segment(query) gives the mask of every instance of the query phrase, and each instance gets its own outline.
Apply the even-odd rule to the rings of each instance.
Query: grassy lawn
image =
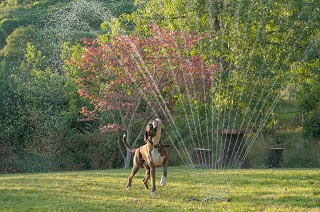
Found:
[[[0,210],[5,211],[320,211],[320,169],[289,169],[229,170],[198,170],[192,171],[179,167],[169,167],[168,183],[166,187],[157,186],[157,194],[154,198],[149,195],[149,191],[143,188],[142,180],[144,171],[140,170],[133,181],[133,187],[131,191],[125,190],[127,178],[130,170],[122,169],[95,171],[68,172],[23,174],[0,174]],[[191,197],[202,200],[208,197],[231,198],[231,202],[227,202],[213,198],[206,201],[189,201]],[[162,168],[157,169],[157,185],[159,185]]]

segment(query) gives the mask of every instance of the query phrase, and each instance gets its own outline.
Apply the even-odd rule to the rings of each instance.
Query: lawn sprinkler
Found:
[[[197,198],[193,197],[189,199],[189,202],[196,201],[204,202],[212,199],[215,200],[219,200],[225,202],[230,202],[231,200],[231,199],[227,197],[225,198],[223,197],[211,196],[206,198],[202,200],[201,200]]]

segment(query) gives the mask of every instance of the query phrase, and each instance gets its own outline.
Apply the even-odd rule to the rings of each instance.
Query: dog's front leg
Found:
[[[155,174],[155,170],[156,168],[154,164],[152,163],[149,165],[150,167],[151,183],[151,195],[155,195],[156,193],[155,176],[156,178]]]
[[[144,164],[144,165],[146,172],[145,176],[143,180],[145,188],[148,189],[148,181],[150,177],[150,167],[146,164]]]

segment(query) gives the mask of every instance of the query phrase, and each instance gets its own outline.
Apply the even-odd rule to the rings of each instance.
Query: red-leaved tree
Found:
[[[198,98],[197,101],[203,98],[203,89],[209,88],[216,71],[216,66],[206,64],[197,50],[197,45],[199,41],[206,38],[206,36],[190,32],[179,32],[162,29],[155,25],[150,25],[149,35],[144,37],[140,37],[136,35],[123,35],[113,38],[108,43],[102,43],[96,40],[83,39],[85,50],[80,61],[69,61],[69,64],[78,68],[82,76],[77,81],[80,88],[78,92],[83,97],[88,98],[94,107],[90,110],[86,107],[81,110],[82,114],[89,120],[98,119],[100,113],[107,113],[111,116],[119,116],[114,118],[114,120],[100,129],[105,132],[113,132],[120,129],[126,131],[128,141],[131,145],[135,144],[141,133],[134,139],[132,139],[132,131],[134,126],[137,122],[144,123],[153,115],[157,113],[168,113],[171,107],[175,102],[174,96],[177,94],[181,95],[190,93],[190,85],[192,85],[193,98]],[[125,167],[130,167],[131,152],[127,152],[127,154],[121,153],[125,162]]]

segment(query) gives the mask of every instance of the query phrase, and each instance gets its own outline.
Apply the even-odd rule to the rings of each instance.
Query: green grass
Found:
[[[320,211],[320,169],[296,169],[286,170],[282,169],[232,170],[198,170],[192,171],[179,167],[169,167],[168,184],[164,187],[157,186],[157,194],[154,198],[149,195],[149,191],[143,188],[142,180],[144,171],[140,170],[134,179],[132,191],[125,190],[127,177],[131,170],[121,169],[97,171],[65,172],[28,174],[6,174],[0,175],[0,210],[7,211]],[[227,197],[232,199],[231,203],[215,199],[211,199],[203,202],[188,200],[193,197],[203,199],[210,196]],[[158,167],[157,174],[157,184],[158,186],[162,170]]]

